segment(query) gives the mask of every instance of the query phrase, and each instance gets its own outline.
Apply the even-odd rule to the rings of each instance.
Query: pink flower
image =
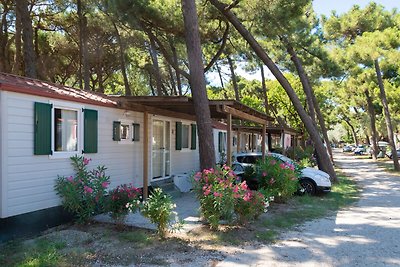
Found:
[[[92,188],[85,185],[84,188],[84,190],[85,192],[90,194],[93,193],[93,189]]]
[[[267,176],[267,172],[264,171],[262,174],[263,177],[266,177]]]
[[[248,187],[246,181],[243,181],[240,186],[242,190],[248,190]]]
[[[211,192],[212,191],[208,189],[206,190],[205,190],[203,194],[206,196],[210,194]]]
[[[72,183],[73,181],[73,176],[71,176],[67,178],[68,181]]]
[[[246,192],[243,198],[243,200],[247,202],[251,200],[251,193],[250,192]]]
[[[236,185],[233,190],[234,193],[237,193],[239,191],[239,187]]]
[[[83,164],[86,165],[88,165],[91,160],[90,158],[84,158],[83,160]]]
[[[216,197],[220,197],[223,195],[220,193],[216,192],[215,191],[213,195]]]
[[[286,167],[284,163],[282,163],[279,165],[281,169],[285,169]]]
[[[102,182],[102,184],[101,184],[103,188],[107,188],[109,184],[109,183],[105,181],[106,182]]]

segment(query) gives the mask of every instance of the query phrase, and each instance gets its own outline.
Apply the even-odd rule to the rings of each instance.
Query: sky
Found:
[[[327,0],[313,0],[313,6],[315,11],[319,16],[324,15],[329,16],[334,9],[338,15],[346,12],[350,10],[353,5],[359,5],[362,9],[369,4],[372,0],[333,0],[335,1]],[[388,10],[392,10],[393,8],[397,8],[400,12],[400,0],[374,0],[375,3],[382,5]],[[237,74],[251,80],[252,79],[261,79],[260,72],[250,73],[245,72],[240,66],[236,70]],[[216,72],[206,74],[207,78],[211,83],[211,85],[220,86],[219,78]],[[268,78],[272,78],[272,74],[265,68],[266,73]],[[228,82],[229,78],[229,75],[224,75],[224,82]],[[223,70],[224,73],[229,73],[229,70]]]
[[[363,8],[372,0],[337,0],[333,1],[325,0],[313,0],[313,6],[316,13],[320,15],[324,15],[329,16],[332,10],[336,10],[338,14],[344,13],[350,10],[353,5],[358,5]],[[400,9],[400,0],[375,0],[374,2],[378,4],[383,5],[387,10],[391,10],[394,8]]]

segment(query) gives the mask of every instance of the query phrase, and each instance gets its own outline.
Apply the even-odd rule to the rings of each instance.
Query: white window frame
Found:
[[[56,159],[60,158],[69,158],[75,155],[81,155],[83,148],[83,114],[82,110],[84,106],[76,104],[56,101],[51,101],[48,103],[52,104],[51,119],[51,146],[52,154],[48,157]],[[59,109],[75,111],[77,112],[77,136],[78,140],[77,145],[77,151],[55,151],[55,127],[54,123],[55,115],[55,109]]]
[[[120,134],[121,140],[117,142],[119,143],[117,144],[134,144],[133,140],[132,142],[133,134],[133,128],[132,124],[135,122],[133,120],[119,119],[118,121],[121,123],[120,132],[121,130]],[[124,125],[128,126],[128,138],[126,139],[122,139],[122,125]]]
[[[182,150],[180,151],[191,151],[191,124],[186,122],[182,122],[182,141],[181,139],[182,145]],[[183,127],[186,126],[188,127],[188,137],[187,141],[188,143],[188,147],[183,147],[183,139],[184,141],[183,132]]]

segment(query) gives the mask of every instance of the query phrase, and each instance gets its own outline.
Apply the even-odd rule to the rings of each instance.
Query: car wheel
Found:
[[[311,180],[307,179],[304,179],[300,181],[301,188],[302,187],[304,189],[304,193],[307,194],[314,195],[316,192],[316,185]]]

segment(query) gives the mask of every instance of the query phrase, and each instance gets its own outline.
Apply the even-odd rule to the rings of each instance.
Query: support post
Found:
[[[238,129],[237,134],[237,153],[240,153],[241,151],[241,133]]]
[[[262,131],[262,159],[263,163],[265,161],[266,149],[266,124],[263,124]]]
[[[143,128],[144,132],[143,147],[143,200],[147,199],[148,195],[148,187],[149,167],[148,165],[149,161],[149,123],[148,112],[144,112],[144,121]]]
[[[231,114],[227,114],[227,128],[228,126],[227,133],[227,166],[231,166],[232,164],[232,128],[232,116]]]

